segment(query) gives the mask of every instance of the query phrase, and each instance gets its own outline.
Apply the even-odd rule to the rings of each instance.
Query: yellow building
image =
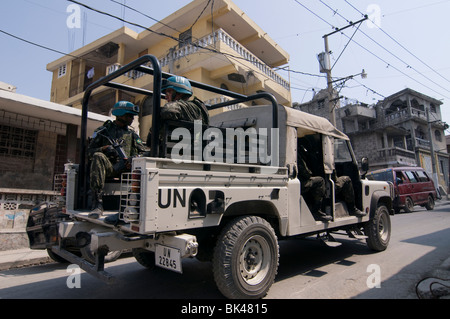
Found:
[[[228,89],[235,92],[248,95],[263,91],[271,93],[275,96],[280,104],[291,106],[290,84],[272,69],[287,64],[290,56],[278,45],[240,9],[230,0],[215,0],[213,13],[209,8],[196,20],[207,4],[208,0],[195,0],[151,27],[141,33],[137,33],[127,27],[123,27],[47,65],[47,70],[53,72],[51,95],[51,101],[62,104],[80,108],[84,89],[91,83],[144,54],[152,54],[158,58],[163,71],[182,76],[211,85]],[[143,138],[150,125],[151,104],[143,96],[126,93],[107,88],[100,88],[91,95],[90,111],[108,115],[113,104],[119,100],[129,100],[139,105],[144,119],[139,123]],[[118,82],[148,89],[152,88],[152,76],[134,72],[121,77]],[[194,90],[194,94],[208,104],[221,101],[225,97]]]

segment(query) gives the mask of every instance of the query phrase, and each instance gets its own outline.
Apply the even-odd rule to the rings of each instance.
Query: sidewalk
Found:
[[[417,283],[416,287],[416,291],[418,298],[423,299],[436,299],[434,298],[450,299],[450,256],[445,261],[430,274]],[[46,250],[32,250],[28,248],[5,251],[0,251],[0,271],[16,268],[38,265],[54,262],[49,256]],[[450,200],[442,200],[436,202],[436,206],[450,205]]]
[[[32,250],[28,248],[19,249],[7,251],[0,251],[0,271],[16,268],[24,267],[48,263],[53,261],[49,256],[46,250]]]

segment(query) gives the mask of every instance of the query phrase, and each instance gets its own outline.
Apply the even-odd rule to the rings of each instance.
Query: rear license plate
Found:
[[[180,273],[182,273],[181,260],[181,256],[180,251],[181,250],[161,245],[156,245],[155,256],[155,264],[160,267]]]

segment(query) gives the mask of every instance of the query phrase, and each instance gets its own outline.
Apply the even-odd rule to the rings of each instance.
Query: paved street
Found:
[[[343,245],[336,248],[327,247],[314,239],[284,241],[280,242],[280,264],[277,278],[266,298],[271,299],[322,298],[328,299],[353,298],[374,298],[379,299],[416,298],[415,287],[417,283],[449,257],[450,247],[450,206],[440,206],[431,212],[418,207],[413,214],[402,213],[392,217],[393,232],[389,248],[385,252],[372,253],[367,247],[364,241],[351,240],[346,237],[339,238]],[[215,285],[209,263],[201,263],[195,259],[185,260],[183,264],[183,275],[159,269],[149,271],[141,266],[131,256],[107,265],[107,270],[116,276],[117,282],[111,285],[107,285],[83,272],[79,278],[79,288],[68,288],[67,283],[77,284],[68,277],[74,272],[67,272],[67,265],[53,263],[45,265],[0,272],[0,299],[17,298],[116,298],[124,299],[133,298],[195,299],[200,298],[211,299],[222,298]],[[380,288],[368,288],[377,284],[377,278],[380,278],[379,284]]]

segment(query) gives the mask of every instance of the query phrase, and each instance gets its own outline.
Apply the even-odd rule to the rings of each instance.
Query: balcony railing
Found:
[[[416,147],[423,147],[429,149],[430,147],[430,141],[428,140],[423,139],[415,137],[417,138],[415,138],[416,142]]]
[[[211,34],[207,35],[196,42],[195,43],[186,45],[176,50],[170,55],[168,55],[160,59],[160,63],[162,67],[168,65],[171,60],[177,60],[197,52],[203,48],[214,45],[217,41],[221,41],[238,54],[238,56],[250,63],[261,72],[277,83],[285,88],[285,89],[290,90],[289,82],[284,79],[279,75],[275,71],[249,51],[237,41],[222,29],[219,29]]]
[[[386,148],[378,150],[378,158],[374,160],[377,162],[392,163],[409,164],[414,165],[416,161],[416,157],[415,152],[411,151],[402,148],[396,147],[391,148]]]

